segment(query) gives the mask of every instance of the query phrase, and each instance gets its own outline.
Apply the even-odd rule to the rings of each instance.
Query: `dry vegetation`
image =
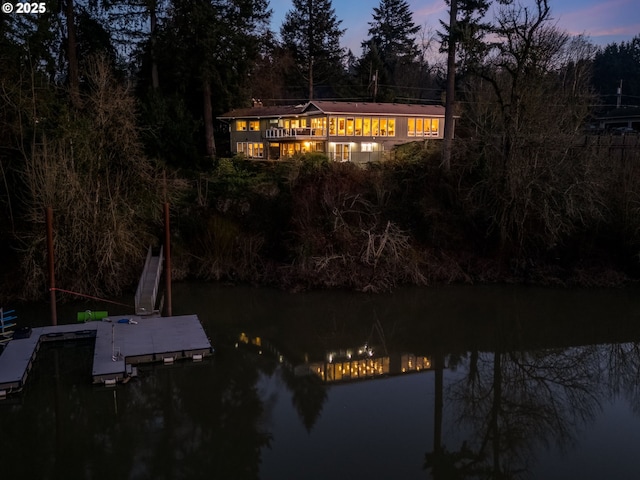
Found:
[[[145,249],[153,240],[153,225],[158,222],[161,213],[162,185],[153,166],[143,155],[135,120],[135,104],[128,91],[112,80],[106,61],[95,59],[87,72],[88,88],[82,99],[83,105],[80,111],[68,111],[58,117],[59,127],[52,135],[34,124],[31,141],[21,144],[23,162],[15,171],[25,184],[20,193],[22,220],[18,234],[22,282],[19,286],[20,295],[26,298],[36,298],[46,290],[47,278],[45,211],[48,206],[54,209],[56,276],[60,288],[96,295],[119,293],[139,272]],[[34,97],[32,116],[22,118],[39,118],[37,101]]]

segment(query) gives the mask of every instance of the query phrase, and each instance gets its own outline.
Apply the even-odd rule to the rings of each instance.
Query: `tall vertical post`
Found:
[[[57,314],[56,301],[55,284],[54,257],[53,234],[53,210],[51,207],[47,207],[46,213],[47,235],[48,260],[49,272],[50,301],[51,305],[51,322],[53,326],[57,325]]]
[[[172,302],[171,279],[172,274],[171,267],[170,231],[170,214],[169,203],[165,202],[164,206],[165,226],[165,246],[164,250],[165,254],[165,265],[166,271],[165,275],[166,287],[166,310],[167,316],[172,316]]]
[[[447,75],[445,105],[445,113],[442,149],[442,160],[441,165],[445,171],[449,171],[451,162],[453,138],[454,136],[454,107],[455,85],[455,73],[456,67],[455,63],[456,49],[456,43],[458,38],[457,29],[457,4],[458,0],[450,0],[450,14],[448,44]]]
[[[621,78],[617,92],[617,108],[621,108],[622,104],[622,93],[623,81]]]

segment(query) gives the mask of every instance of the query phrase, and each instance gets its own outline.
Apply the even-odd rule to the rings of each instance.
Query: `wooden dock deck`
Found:
[[[113,384],[131,375],[132,366],[141,363],[161,362],[168,363],[181,359],[190,358],[198,361],[214,351],[197,315],[186,315],[173,317],[123,316],[105,318],[103,321],[34,328],[28,338],[15,338],[10,341],[0,355],[0,397],[22,390],[41,344],[48,341],[88,338],[95,338],[95,345],[92,374],[93,383]]]

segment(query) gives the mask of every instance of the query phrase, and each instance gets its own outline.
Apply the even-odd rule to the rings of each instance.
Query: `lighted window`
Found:
[[[431,134],[434,135],[438,135],[439,127],[439,119],[432,119],[431,122]]]
[[[254,142],[256,143],[248,142],[237,142],[237,153],[242,154],[249,158],[263,158],[264,154],[264,147],[262,143]]]
[[[357,117],[356,119],[355,117],[355,135],[357,136],[361,136],[362,134],[362,128],[363,120],[361,117]]]
[[[343,162],[350,161],[351,157],[351,148],[349,143],[337,143],[333,145],[331,153],[334,161]]]
[[[420,136],[418,137],[427,136],[438,136],[439,128],[439,119],[435,118],[408,118],[408,130],[407,132],[408,136]]]
[[[381,118],[380,121],[380,135],[383,136],[387,136],[387,123],[388,123],[386,118]]]
[[[236,131],[246,131],[247,129],[247,121],[243,120],[237,120],[236,123]]]
[[[363,136],[370,136],[371,134],[371,118],[367,117],[363,119]]]
[[[249,121],[249,130],[252,131],[259,131],[260,129],[260,122],[258,121]]]
[[[321,117],[319,118],[312,118],[311,121],[312,135],[321,136],[326,135],[326,117]]]
[[[355,135],[354,134],[354,118],[347,118],[346,129],[346,135],[351,136]]]
[[[361,151],[364,152],[372,152],[373,150],[373,143],[362,143],[361,146]]]
[[[388,136],[395,136],[395,118],[389,118],[388,121]]]
[[[345,125],[346,119],[343,117],[338,117],[338,135],[340,136],[344,136],[345,134]]]
[[[336,124],[336,118],[333,118],[333,117],[329,119],[329,135],[335,136],[337,131]]]
[[[373,136],[378,136],[380,135],[379,130],[379,119],[377,118],[372,118],[372,125],[371,127]]]

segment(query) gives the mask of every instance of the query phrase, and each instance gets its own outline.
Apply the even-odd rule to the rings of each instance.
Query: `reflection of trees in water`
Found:
[[[607,374],[609,392],[614,399],[621,394],[627,399],[632,410],[635,414],[640,416],[640,344],[636,343],[626,343],[622,344],[612,344],[602,347],[604,351],[604,368]]]
[[[456,423],[466,435],[458,450],[449,451],[443,446],[427,454],[426,464],[435,478],[518,478],[528,471],[532,452],[536,446],[554,443],[561,448],[571,442],[579,426],[593,417],[599,407],[599,400],[603,392],[603,380],[600,367],[600,350],[589,346],[562,350],[543,350],[534,352],[482,353],[474,352],[457,367],[465,373],[458,380],[450,384],[444,397],[444,403],[456,414]]]
[[[311,432],[312,429],[319,417],[327,398],[327,387],[318,376],[314,375],[296,376],[290,369],[282,369],[282,377],[285,384],[292,394],[292,403],[305,427],[307,432]]]
[[[143,370],[140,377],[125,386],[114,389],[96,389],[86,385],[86,377],[57,389],[49,384],[27,393],[24,404],[13,407],[15,415],[0,414],[0,423],[5,441],[0,440],[3,451],[16,451],[16,460],[2,470],[5,478],[32,478],[152,478],[157,479],[212,478],[259,479],[260,452],[269,442],[269,434],[262,429],[263,406],[257,392],[257,380],[261,367],[259,360],[232,351],[231,355],[198,365],[177,363],[174,367],[155,369],[150,373]],[[38,458],[37,462],[29,461],[30,455]],[[61,373],[60,381],[65,382],[65,376]]]

